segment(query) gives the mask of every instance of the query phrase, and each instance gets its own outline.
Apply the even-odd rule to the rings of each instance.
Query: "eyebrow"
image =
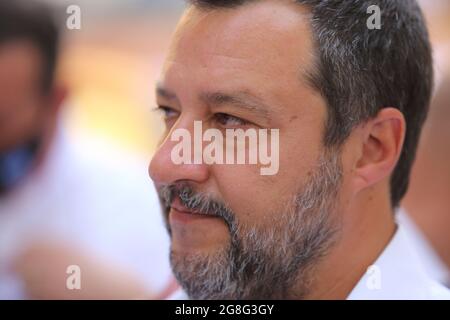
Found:
[[[271,108],[257,97],[245,90],[233,92],[223,92],[219,91],[211,92],[205,92],[200,94],[199,99],[204,103],[212,108],[227,105],[231,105],[242,109],[246,111],[269,120],[270,110]],[[156,89],[156,95],[171,101],[179,102],[175,93],[165,88],[161,84],[157,84]]]

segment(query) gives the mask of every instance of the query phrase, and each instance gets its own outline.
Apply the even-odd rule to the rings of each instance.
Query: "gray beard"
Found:
[[[338,235],[338,225],[333,218],[342,175],[340,161],[337,151],[323,156],[302,190],[292,197],[292,202],[288,204],[282,214],[273,214],[264,221],[264,228],[253,225],[245,225],[238,222],[234,213],[223,204],[204,195],[195,193],[189,185],[183,185],[181,189],[167,188],[160,193],[163,202],[167,205],[176,194],[188,208],[196,208],[205,213],[222,217],[228,225],[231,237],[230,243],[221,250],[213,254],[205,255],[200,254],[180,255],[171,251],[170,258],[174,274],[180,284],[191,299],[235,300],[250,299],[301,299],[308,295],[310,286],[313,281],[314,267],[333,245]]]

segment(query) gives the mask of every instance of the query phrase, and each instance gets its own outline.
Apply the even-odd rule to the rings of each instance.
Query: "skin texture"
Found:
[[[104,257],[93,256],[92,252],[87,252],[70,243],[63,242],[59,239],[52,239],[39,237],[22,252],[14,263],[14,270],[21,276],[29,298],[47,300],[62,299],[66,300],[75,299],[148,299],[154,297],[141,283],[132,271],[118,266]],[[75,264],[80,267],[80,276],[81,290],[67,290],[66,283],[69,275],[66,271],[68,266]]]
[[[450,270],[450,238],[448,230],[450,223],[450,201],[448,194],[450,187],[450,172],[449,168],[450,150],[448,143],[450,132],[448,125],[450,114],[448,108],[450,101],[450,97],[448,89],[450,85],[450,76],[447,70],[446,75],[432,102],[429,116],[420,142],[416,161],[412,173],[410,188],[402,203],[411,217],[423,232],[445,264]]]
[[[325,100],[307,84],[302,75],[306,70],[313,70],[314,52],[307,10],[287,1],[272,1],[268,0],[242,6],[237,9],[205,11],[192,7],[187,10],[178,27],[157,90],[158,104],[164,107],[167,132],[149,167],[150,175],[157,188],[176,182],[188,182],[200,191],[223,201],[233,210],[242,224],[265,230],[270,230],[274,212],[282,212],[286,203],[305,183],[324,150],[322,142],[327,111]],[[385,108],[373,119],[355,128],[341,150],[343,178],[333,217],[339,227],[340,237],[325,258],[315,264],[312,284],[306,298],[345,299],[370,264],[374,262],[393,235],[395,228],[389,197],[389,178],[399,157],[405,133],[405,122],[402,114],[394,108]],[[169,140],[174,129],[183,128],[193,132],[194,120],[202,120],[204,128],[278,128],[280,132],[280,169],[276,176],[260,176],[258,165],[174,165],[169,154],[176,143]],[[180,257],[194,255],[211,255],[223,249],[230,240],[230,232],[221,218],[200,218],[183,224],[171,210],[168,218],[172,233],[172,254]],[[217,106],[205,103],[200,97],[211,92],[243,92],[256,98],[268,108],[267,117],[247,112],[229,104]],[[246,120],[249,124],[232,121],[216,121],[216,113],[224,113]],[[295,297],[296,283],[289,295]]]

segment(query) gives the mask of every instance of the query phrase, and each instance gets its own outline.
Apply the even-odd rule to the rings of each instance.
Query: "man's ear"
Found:
[[[403,114],[397,109],[389,107],[381,110],[375,118],[369,120],[362,128],[363,133],[360,148],[360,153],[355,166],[356,192],[372,186],[391,175],[400,157],[404,141],[406,129],[406,123]]]

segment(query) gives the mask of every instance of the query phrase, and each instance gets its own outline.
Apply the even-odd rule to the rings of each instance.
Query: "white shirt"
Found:
[[[65,240],[92,255],[102,257],[122,269],[134,273],[151,292],[158,293],[166,289],[171,279],[171,271],[169,261],[169,239],[163,223],[158,197],[147,173],[148,161],[129,156],[103,143],[96,143],[92,141],[88,144],[72,141],[60,130],[57,138],[43,166],[19,187],[5,197],[0,198],[0,299],[19,299],[26,298],[21,279],[11,271],[11,266],[16,257],[34,237],[42,236]]]
[[[402,226],[399,226],[393,238],[373,265],[369,268],[367,273],[363,276],[347,298],[349,300],[408,300],[412,299],[425,300],[450,300],[450,291],[432,279],[424,270],[422,262],[412,247],[410,242]],[[187,294],[180,289],[169,298],[171,300],[184,300],[188,299]]]

